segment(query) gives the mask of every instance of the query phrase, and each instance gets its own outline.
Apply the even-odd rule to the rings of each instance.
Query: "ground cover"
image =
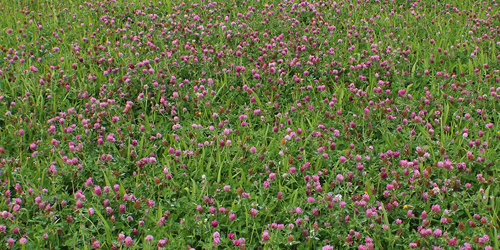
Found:
[[[500,14],[497,1],[404,1],[400,0],[312,1],[141,1],[21,0],[0,2],[0,244],[7,249],[408,249],[499,249],[499,173],[500,121],[498,109],[500,94]]]

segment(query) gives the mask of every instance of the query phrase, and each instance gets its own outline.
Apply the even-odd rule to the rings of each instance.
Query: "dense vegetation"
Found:
[[[499,249],[499,173],[500,121],[498,108],[500,96],[500,10],[497,1],[374,0],[338,1],[176,1],[21,0],[0,2],[0,244],[10,249],[212,249],[278,249],[282,248],[303,249]]]

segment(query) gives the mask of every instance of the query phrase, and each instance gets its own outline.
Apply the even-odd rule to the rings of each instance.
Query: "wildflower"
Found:
[[[456,246],[458,243],[457,238],[455,237],[453,238],[448,241],[448,245],[452,246]]]
[[[277,199],[279,200],[283,199],[283,195],[282,192],[278,192]]]
[[[323,245],[322,250],[333,250],[334,249],[333,246],[327,245],[325,246],[324,247]]]
[[[134,244],[134,240],[132,240],[132,239],[129,235],[126,239],[125,237],[125,246],[130,247],[132,247]]]
[[[339,159],[339,160],[341,163],[345,163],[347,159],[345,158],[347,157],[341,156]]]
[[[426,219],[427,217],[427,212],[425,211],[423,211],[420,217],[422,219]]]
[[[241,242],[238,238],[237,240],[233,240],[233,245],[236,246],[240,246]]]
[[[441,209],[439,205],[435,204],[437,205],[433,205],[431,209],[432,212],[436,214],[437,214],[439,213]]]
[[[215,228],[216,227],[218,226],[218,222],[219,221],[215,220],[211,222],[211,226]]]
[[[264,230],[262,237],[262,241],[264,242],[270,240],[270,238],[268,230]]]
[[[131,237],[129,236],[125,238],[125,245],[128,247],[132,247],[133,245],[133,241]]]
[[[436,239],[437,238],[441,237],[442,233],[442,229],[441,231],[438,227],[433,233],[433,235]]]
[[[123,244],[125,240],[125,235],[123,234],[119,234],[118,236],[118,240],[117,240],[119,244]]]
[[[12,238],[9,238],[7,241],[8,246],[13,247],[15,242],[16,241]]]
[[[340,209],[341,208],[344,208],[346,206],[346,202],[345,201],[341,201],[339,204]]]
[[[214,245],[216,245],[220,244],[221,240],[220,242],[220,238],[214,238]]]
[[[250,213],[251,216],[255,218],[258,213],[258,211],[256,209],[252,208],[249,213]]]
[[[336,178],[337,181],[340,182],[344,180],[344,176],[342,174],[338,174]]]
[[[412,212],[412,210],[408,210],[407,215],[407,217],[415,217],[415,216]]]
[[[95,186],[94,189],[94,194],[98,196],[100,196],[102,194],[101,187],[99,186]]]
[[[158,241],[157,245],[160,249],[160,247],[164,247],[167,242],[168,238],[167,240],[163,239],[162,239]]]
[[[337,201],[342,200],[342,195],[341,194],[337,194],[335,197],[336,200],[337,198]]]
[[[303,211],[300,207],[296,207],[295,209],[295,213],[299,213],[299,214],[303,212]]]
[[[365,193],[362,197],[363,200],[365,201],[369,201],[370,199],[370,197],[366,191]]]

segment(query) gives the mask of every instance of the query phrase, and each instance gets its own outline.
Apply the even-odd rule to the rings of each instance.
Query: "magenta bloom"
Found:
[[[220,242],[220,238],[214,238],[214,245],[216,245],[220,244],[221,240]]]
[[[425,211],[423,211],[420,217],[422,219],[426,219],[427,217],[427,212]]]
[[[441,209],[439,205],[435,204],[437,205],[433,205],[431,209],[432,212],[436,214],[437,214],[439,213]]]
[[[345,201],[341,201],[339,204],[340,209],[341,208],[344,208],[346,206],[346,202]]]
[[[118,237],[117,241],[119,242],[117,243],[123,244],[123,243],[125,240],[125,235],[123,234],[119,234]]]
[[[7,241],[7,243],[10,247],[14,246],[15,240],[13,238],[9,238]]]
[[[218,222],[219,221],[215,220],[211,222],[211,226],[215,228],[216,227],[218,226]]]
[[[457,238],[455,237],[453,238],[448,241],[448,245],[452,246],[456,246],[458,243]]]
[[[129,236],[125,238],[125,245],[128,247],[132,247],[133,245],[133,239]]]
[[[262,237],[262,241],[264,242],[270,240],[270,238],[268,230],[264,230]]]
[[[99,186],[95,186],[94,189],[94,194],[98,196],[100,196],[102,194],[101,187]]]
[[[27,243],[27,239],[23,237],[23,238],[20,239],[19,242],[22,246],[23,245]]]
[[[338,174],[336,177],[336,179],[339,183],[340,182],[344,180],[344,176],[342,174]]]
[[[252,208],[249,213],[250,213],[251,216],[255,218],[258,213],[258,211],[256,209]]]
[[[102,246],[100,246],[100,242],[98,241],[94,241],[92,244],[93,249],[98,249]]]
[[[200,214],[203,213],[203,209],[201,205],[198,205],[196,209]]]
[[[433,235],[436,239],[437,238],[441,237],[442,233],[442,229],[441,231],[438,227],[433,233]]]
[[[257,151],[258,150],[254,147],[253,146],[250,150],[251,153],[256,153]]]
[[[415,216],[412,212],[412,210],[408,210],[407,215],[407,217],[415,217]]]
[[[162,239],[158,241],[157,246],[160,247],[164,247],[166,243],[167,242],[163,239]]]
[[[301,213],[304,211],[299,207],[296,207],[295,210],[295,212],[300,214]]]

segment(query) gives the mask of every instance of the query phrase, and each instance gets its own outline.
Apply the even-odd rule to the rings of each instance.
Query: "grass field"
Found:
[[[0,0],[0,249],[413,249],[499,249],[500,186],[499,182],[500,108],[500,1],[403,0],[291,1],[255,0],[185,1],[93,0]]]

